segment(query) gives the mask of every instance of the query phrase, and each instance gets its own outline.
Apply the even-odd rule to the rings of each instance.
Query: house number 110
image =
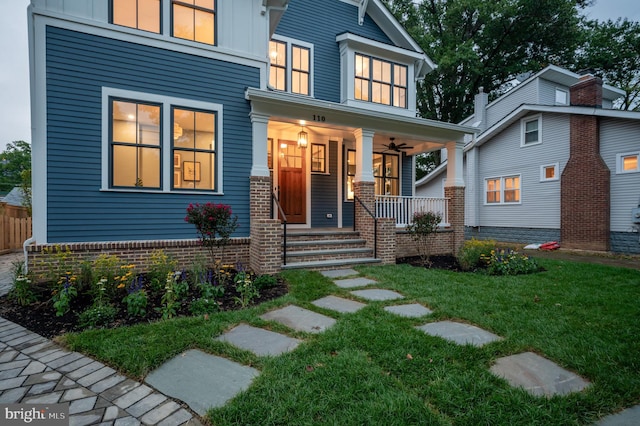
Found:
[[[317,115],[314,114],[313,117],[313,121],[324,122],[326,121],[326,117],[325,116]]]

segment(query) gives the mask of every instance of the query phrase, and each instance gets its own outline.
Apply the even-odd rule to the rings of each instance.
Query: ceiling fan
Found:
[[[395,141],[395,137],[391,137],[390,139],[390,143],[387,145],[383,144],[387,149],[388,150],[397,152],[401,152],[406,149],[410,149],[413,148],[409,146],[405,143],[396,144],[394,141]]]

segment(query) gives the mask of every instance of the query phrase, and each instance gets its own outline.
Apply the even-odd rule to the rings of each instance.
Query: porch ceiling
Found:
[[[300,126],[300,121],[305,120],[305,127],[316,134],[328,137],[341,137],[352,140],[354,131],[359,128],[375,131],[374,151],[384,150],[383,144],[388,144],[392,136],[397,144],[406,143],[411,149],[404,150],[409,156],[442,148],[445,143],[453,141],[462,141],[465,134],[474,134],[475,128],[419,118],[400,116],[343,105],[292,94],[248,88],[246,92],[246,99],[250,101],[253,113],[268,115],[270,119],[270,125],[282,130]],[[324,121],[314,120],[314,117],[324,117]]]

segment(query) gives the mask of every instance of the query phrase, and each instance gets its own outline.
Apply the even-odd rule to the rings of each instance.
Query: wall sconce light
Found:
[[[298,134],[298,147],[302,148],[306,148],[308,144],[308,133],[304,131],[304,127],[302,127],[302,129]]]

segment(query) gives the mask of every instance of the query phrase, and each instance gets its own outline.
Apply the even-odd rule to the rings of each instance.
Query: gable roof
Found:
[[[0,199],[0,201],[8,205],[21,207],[24,206],[25,197],[21,188],[19,187],[14,187],[7,195]]]

